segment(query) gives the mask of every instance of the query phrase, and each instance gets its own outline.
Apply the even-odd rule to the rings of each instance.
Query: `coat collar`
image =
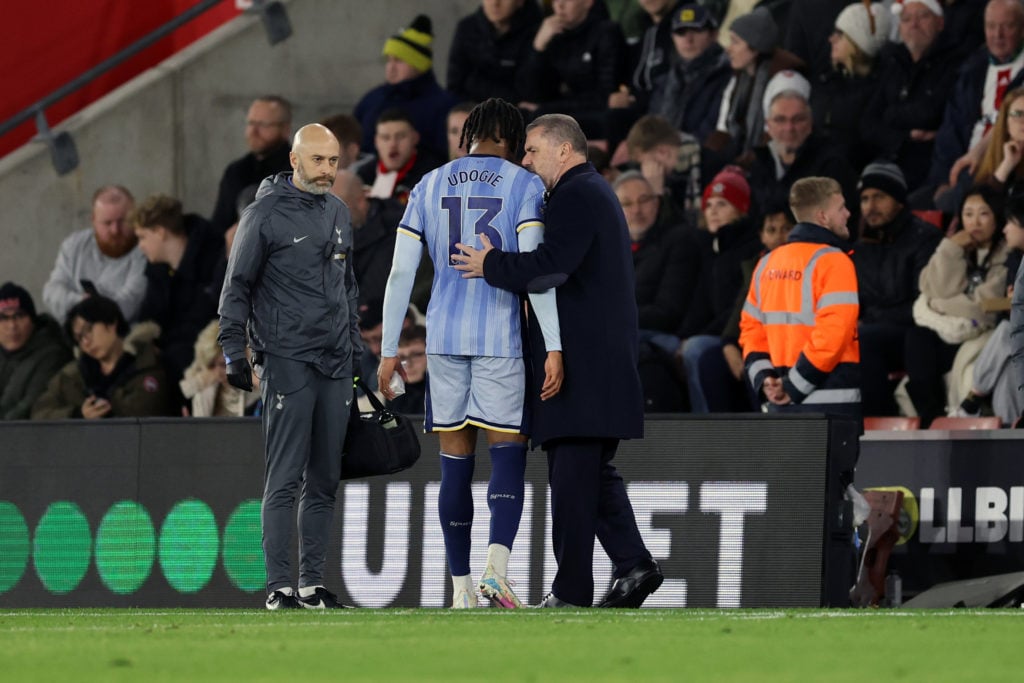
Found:
[[[545,201],[548,201],[561,187],[572,179],[578,176],[582,176],[590,173],[597,174],[595,167],[590,162],[586,161],[570,168],[561,176],[553,188],[545,192]]]
[[[849,244],[834,233],[827,229],[819,225],[805,222],[801,222],[796,224],[788,236],[787,243],[798,242],[820,243],[835,247],[845,252],[849,250]]]

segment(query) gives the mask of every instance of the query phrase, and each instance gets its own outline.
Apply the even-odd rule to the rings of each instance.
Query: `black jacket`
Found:
[[[545,110],[569,113],[582,110],[589,111],[606,109],[609,94],[619,88],[624,61],[624,41],[620,28],[615,22],[600,18],[592,11],[580,26],[555,36],[543,52],[537,52],[531,45],[517,77],[516,87],[526,100],[544,105]]]
[[[893,221],[874,234],[863,234],[853,246],[852,259],[856,269],[859,291],[860,321],[866,323],[883,323],[910,326],[914,324],[911,311],[913,303],[919,292],[918,284],[920,273],[943,237],[942,231],[904,209]]]
[[[227,166],[221,179],[215,206],[210,222],[214,230],[222,234],[238,221],[239,215],[237,204],[239,196],[245,188],[261,183],[263,179],[276,173],[290,171],[291,167],[289,159],[290,145],[283,143],[260,158],[250,152]]]
[[[679,226],[656,222],[639,242],[633,244],[633,260],[636,283],[636,301],[638,308],[640,329],[674,333],[681,323],[695,297],[700,267],[699,253],[689,229]]]
[[[512,15],[510,29],[504,34],[498,35],[481,8],[458,22],[450,48],[447,75],[447,89],[463,100],[482,102],[491,97],[499,97],[513,104],[518,104],[523,98],[516,86],[516,77],[529,51],[541,19],[539,5],[534,2],[526,2]]]
[[[672,64],[672,57],[675,53],[671,29],[674,14],[670,11],[659,23],[648,27],[639,44],[639,49],[632,70],[631,91],[637,101],[637,107],[645,113],[648,109],[652,93],[663,87]]]
[[[796,180],[811,176],[822,176],[834,178],[842,188],[847,207],[853,215],[850,221],[851,226],[856,223],[855,217],[859,212],[859,202],[856,192],[856,174],[842,151],[829,139],[813,132],[797,153],[794,162],[783,174],[781,178],[776,178],[776,162],[768,146],[755,149],[755,159],[750,170],[749,184],[752,190],[752,203],[751,214],[759,220],[766,205],[773,204],[787,206],[789,191]]]
[[[674,51],[672,65],[665,78],[664,86],[652,93],[649,113],[664,116],[677,128],[692,135],[703,144],[715,128],[724,90],[732,75],[729,60],[722,47],[716,41],[703,53],[689,62],[683,62]]]
[[[908,187],[912,190],[922,185],[927,177],[934,145],[933,141],[915,141],[910,139],[910,130],[937,131],[942,123],[943,111],[954,86],[959,58],[949,47],[937,41],[919,62],[914,62],[906,47],[899,43],[885,44],[879,57],[880,65],[878,87],[868,106],[863,123],[875,140],[880,155],[897,162],[904,173]],[[865,129],[861,135],[870,134]]]
[[[390,198],[386,200],[371,199],[366,221],[364,225],[354,230],[353,268],[359,287],[359,306],[367,305],[380,306],[383,300],[388,277],[390,273],[396,238],[396,230],[404,212],[404,207],[396,200]]]
[[[374,140],[377,120],[384,111],[393,108],[401,108],[409,114],[420,137],[420,150],[428,150],[437,155],[447,158],[447,118],[449,111],[456,102],[455,97],[449,92],[441,88],[433,71],[428,71],[413,78],[393,84],[384,83],[368,91],[358,102],[353,112],[363,131],[361,150],[368,153],[375,153]]]
[[[513,291],[541,290],[557,285],[558,312],[565,367],[564,383],[559,394],[543,402],[539,400],[539,390],[531,390],[534,443],[542,443],[561,437],[604,438],[640,438],[643,433],[643,398],[637,366],[638,360],[637,311],[628,232],[620,204],[607,181],[587,162],[569,169],[550,191],[545,216],[545,241],[532,253],[489,252],[483,266],[488,284]],[[543,380],[543,340],[539,325],[531,313],[530,340],[535,386],[540,387]]]
[[[854,76],[844,71],[832,70],[820,76],[818,81],[813,84],[810,101],[814,119],[814,130],[828,137],[847,159],[854,169],[861,169],[877,157],[877,121],[866,119],[865,113],[872,97],[878,91],[879,85],[877,69],[864,77]]]
[[[829,37],[833,30],[836,18],[845,7],[850,4],[850,0],[794,0],[788,12],[788,25],[785,31],[784,47],[802,59],[808,67],[812,84],[831,68]]]
[[[173,271],[167,263],[149,263],[146,268],[147,286],[139,317],[140,321],[151,320],[157,323],[161,329],[157,343],[162,358],[174,383],[182,378],[194,355],[194,343],[202,329],[216,317],[222,282],[216,279],[217,274],[223,275],[221,264],[224,258],[224,242],[219,233],[215,233],[205,219],[192,213],[184,217],[188,241],[185,252],[177,269]]]
[[[758,254],[762,248],[754,221],[745,216],[735,222],[721,227],[714,236],[705,230],[694,231],[700,262],[700,275],[694,300],[678,333],[682,339],[698,334],[720,336],[725,330],[733,311],[736,299],[744,283],[743,262]]]

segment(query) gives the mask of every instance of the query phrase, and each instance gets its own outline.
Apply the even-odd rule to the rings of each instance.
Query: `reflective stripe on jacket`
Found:
[[[766,255],[758,262],[741,316],[740,344],[743,348],[747,378],[759,393],[766,377],[779,377],[794,404],[818,408],[823,412],[859,413],[860,393],[857,323],[859,309],[856,273],[852,261],[843,249],[843,243],[831,232],[819,226],[801,223],[794,228],[787,243]]]

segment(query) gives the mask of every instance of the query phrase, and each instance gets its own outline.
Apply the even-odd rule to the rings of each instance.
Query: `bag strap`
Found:
[[[392,416],[394,413],[384,405],[376,395],[369,387],[362,378],[356,378],[355,383],[362,390],[374,409],[374,411],[382,414]]]

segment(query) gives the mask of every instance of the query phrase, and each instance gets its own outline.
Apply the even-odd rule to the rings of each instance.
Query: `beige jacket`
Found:
[[[984,327],[992,327],[996,321],[995,313],[985,313],[980,306],[983,300],[1005,297],[1007,270],[1005,265],[1009,248],[1004,240],[996,245],[984,281],[976,286],[971,294],[967,295],[968,281],[968,258],[984,259],[987,250],[969,253],[948,238],[944,238],[919,276],[920,291],[927,297],[929,307],[937,313],[974,320]]]

